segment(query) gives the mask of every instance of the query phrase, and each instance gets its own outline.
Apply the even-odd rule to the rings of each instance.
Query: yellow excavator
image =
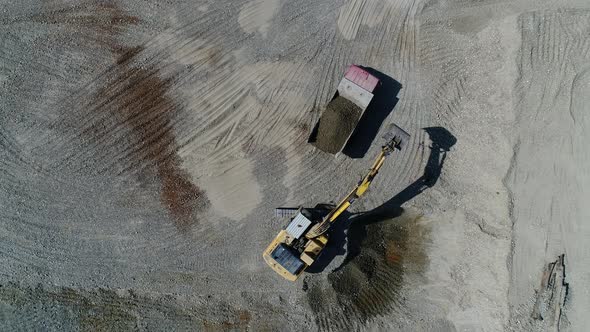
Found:
[[[386,143],[382,148],[369,171],[353,190],[335,207],[325,216],[319,216],[311,209],[300,208],[296,209],[282,208],[276,209],[277,216],[294,215],[286,228],[279,233],[263,253],[263,257],[267,264],[277,273],[286,279],[292,281],[297,280],[304,270],[315,262],[328,242],[328,231],[330,227],[350,206],[353,202],[365,193],[387,157],[396,149],[401,150],[411,136],[394,124],[385,136]]]

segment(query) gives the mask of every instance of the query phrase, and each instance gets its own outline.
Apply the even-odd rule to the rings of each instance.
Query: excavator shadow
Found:
[[[448,152],[456,142],[456,138],[447,130],[441,127],[424,128],[431,141],[429,157],[422,176],[406,188],[384,203],[371,211],[353,214],[346,212],[341,215],[339,220],[330,228],[328,244],[317,261],[305,271],[312,273],[322,273],[337,256],[347,254],[343,262],[334,271],[341,269],[361,253],[363,242],[368,234],[366,229],[369,225],[401,216],[404,211],[402,205],[435,185],[439,178]]]
[[[374,92],[374,96],[360,120],[343,150],[344,154],[351,158],[363,158],[369,149],[372,143],[376,137],[382,124],[392,111],[399,100],[397,96],[402,87],[401,83],[390,77],[370,67],[361,67],[365,70],[379,79],[380,84]]]

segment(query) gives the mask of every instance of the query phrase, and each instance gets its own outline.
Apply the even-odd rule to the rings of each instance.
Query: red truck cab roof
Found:
[[[359,86],[365,90],[372,93],[379,82],[379,79],[369,73],[363,69],[355,65],[350,65],[347,70],[345,74],[345,78]]]

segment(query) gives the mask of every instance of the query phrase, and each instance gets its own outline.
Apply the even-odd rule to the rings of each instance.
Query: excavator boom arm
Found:
[[[362,196],[368,189],[373,179],[378,172],[382,165],[385,159],[385,153],[382,151],[367,174],[358,184],[337,206],[328,216],[327,218],[329,222],[333,222],[335,220],[354,203],[354,201]]]
[[[379,170],[383,165],[386,156],[390,154],[394,146],[392,142],[383,147],[381,152],[375,160],[372,166],[367,174],[357,185],[323,220],[323,221],[315,225],[306,235],[307,238],[314,238],[324,233],[337,218],[351,206],[354,201],[362,196],[368,189],[374,178],[377,174]]]

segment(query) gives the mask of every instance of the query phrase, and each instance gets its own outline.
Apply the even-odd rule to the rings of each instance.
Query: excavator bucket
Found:
[[[391,148],[402,150],[410,139],[410,135],[405,131],[396,125],[392,123],[387,129],[383,137],[387,143],[393,147]]]

